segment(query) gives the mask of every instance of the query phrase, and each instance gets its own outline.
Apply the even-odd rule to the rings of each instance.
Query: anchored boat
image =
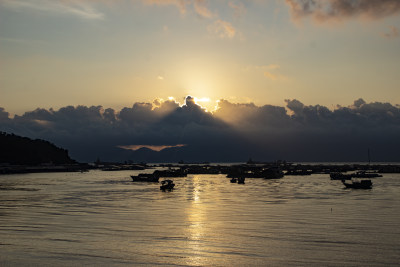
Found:
[[[371,189],[372,187],[372,182],[373,181],[369,180],[353,181],[350,183],[345,182],[345,180],[342,180],[342,183],[347,187],[345,188],[362,189]]]

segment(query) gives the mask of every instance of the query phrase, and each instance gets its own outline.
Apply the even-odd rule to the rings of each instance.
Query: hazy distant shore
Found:
[[[137,163],[130,164],[122,163],[89,163],[54,165],[40,165],[36,166],[28,165],[14,165],[6,164],[0,165],[0,174],[42,173],[53,172],[82,172],[94,169],[99,169],[105,171],[138,170],[150,169],[159,167],[170,168],[193,168],[197,166],[206,166],[218,172],[223,173],[225,169],[234,166],[236,167],[241,165],[263,167],[277,166],[287,174],[299,173],[299,174],[307,172],[308,174],[338,172],[347,172],[361,170],[374,170],[381,173],[400,173],[400,163],[377,163],[373,164],[363,163],[341,163],[323,162],[297,163],[275,162],[253,162],[251,163],[153,163],[155,164]]]
[[[0,166],[0,175],[3,174],[14,174],[31,173],[35,173],[58,172],[75,172],[86,171],[90,169],[90,166],[86,164],[73,164],[71,165],[61,165],[41,166],[19,165],[6,165]]]

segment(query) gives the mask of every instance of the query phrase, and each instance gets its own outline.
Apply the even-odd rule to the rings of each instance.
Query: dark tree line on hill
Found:
[[[62,164],[71,164],[76,162],[69,157],[68,150],[62,149],[47,141],[38,139],[34,140],[28,138],[2,132],[0,132],[0,163],[6,163],[20,165],[36,165],[45,163]]]

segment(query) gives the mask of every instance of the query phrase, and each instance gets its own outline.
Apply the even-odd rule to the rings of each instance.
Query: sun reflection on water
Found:
[[[202,203],[201,195],[202,191],[201,178],[195,174],[191,180],[193,190],[192,190],[190,198],[191,202],[187,210],[188,234],[188,247],[192,252],[187,264],[192,265],[204,265],[206,258],[203,254],[205,249],[204,238],[206,234],[206,230],[205,225],[207,218],[205,207]]]

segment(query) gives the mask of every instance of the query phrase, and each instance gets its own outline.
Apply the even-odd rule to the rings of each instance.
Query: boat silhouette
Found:
[[[345,188],[362,189],[371,189],[372,187],[372,182],[373,181],[369,180],[353,181],[352,179],[351,183],[349,183],[344,180],[342,180],[342,183],[347,187]]]

